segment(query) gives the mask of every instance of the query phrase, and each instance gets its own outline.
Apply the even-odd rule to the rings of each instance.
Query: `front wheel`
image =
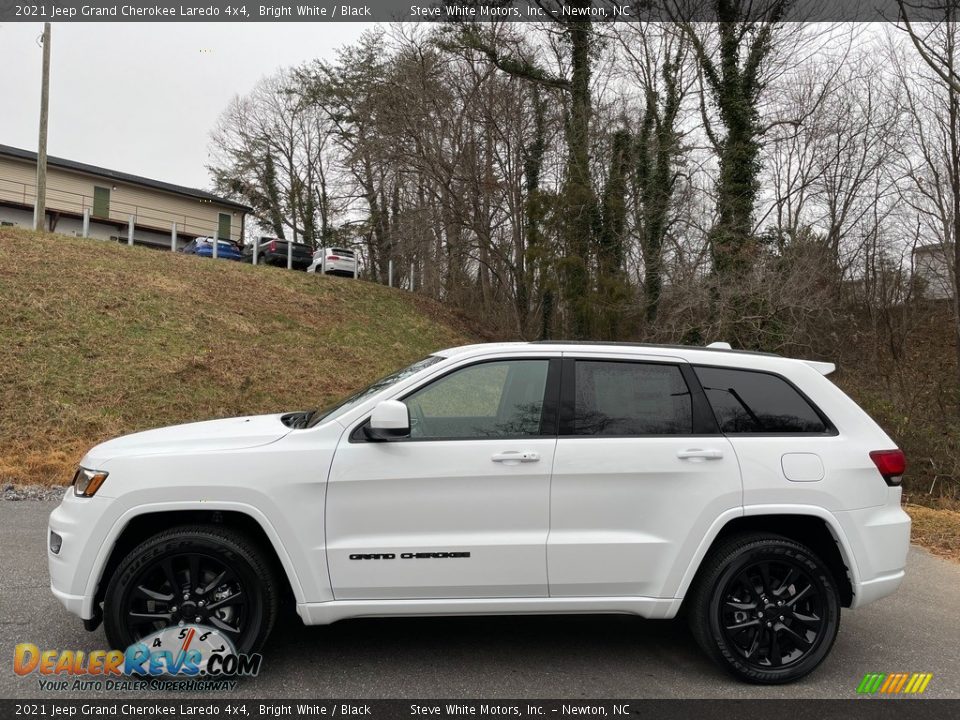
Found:
[[[267,639],[276,618],[278,603],[277,581],[270,564],[258,546],[243,534],[214,524],[173,528],[150,537],[127,554],[111,577],[104,598],[104,627],[111,648],[123,649],[140,639],[165,628],[188,624],[212,627],[230,639],[238,652],[248,653],[257,651]]]
[[[780,684],[794,681],[813,671],[830,651],[839,629],[840,603],[837,588],[829,569],[812,551],[797,542],[774,535],[750,534],[729,539],[708,556],[689,598],[688,617],[693,634],[701,648],[720,665],[740,679],[759,684]]]

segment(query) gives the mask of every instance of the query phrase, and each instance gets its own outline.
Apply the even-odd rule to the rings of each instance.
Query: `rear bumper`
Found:
[[[854,595],[851,607],[859,607],[891,594],[898,588],[905,576],[905,569],[910,539],[911,519],[900,506],[901,489],[891,487],[888,503],[882,506],[834,513],[849,545],[849,553],[853,556],[847,561],[855,564],[850,569],[854,577],[853,589]]]

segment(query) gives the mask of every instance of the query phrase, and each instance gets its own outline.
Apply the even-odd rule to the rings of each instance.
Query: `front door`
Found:
[[[540,353],[514,359],[478,362],[454,370],[401,398],[410,409],[411,437],[391,442],[368,442],[359,427],[344,435],[337,449],[329,477],[326,507],[326,544],[331,581],[336,599],[386,599],[546,597],[547,593],[546,544],[550,513],[550,477],[556,443],[556,405],[560,361]]]
[[[712,522],[724,512],[742,506],[742,489],[738,462],[729,441],[719,431],[694,374],[685,361],[660,358],[644,360],[584,356],[564,360],[560,431],[552,481],[551,528],[548,543],[548,570],[551,596],[616,596],[671,597],[678,579],[680,560],[693,554]]]

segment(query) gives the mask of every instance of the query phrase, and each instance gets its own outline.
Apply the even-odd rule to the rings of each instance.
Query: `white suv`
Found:
[[[357,260],[354,252],[348,249],[328,247],[319,249],[313,254],[313,261],[307,269],[307,273],[314,273],[355,277],[357,270]]]
[[[777,683],[798,679],[820,664],[837,636],[841,607],[858,607],[894,592],[903,579],[911,522],[900,506],[904,454],[860,408],[826,378],[833,365],[723,349],[609,344],[513,343],[463,346],[432,355],[323,410],[210,421],[138,433],[101,444],[84,456],[73,486],[49,519],[49,563],[52,592],[92,630],[103,618],[108,640],[116,649],[171,625],[195,624],[216,629],[248,653],[260,647],[270,633],[282,594],[291,597],[306,625],[356,617],[464,614],[629,613],[648,618],[671,618],[683,611],[702,649],[733,674],[750,682]]]

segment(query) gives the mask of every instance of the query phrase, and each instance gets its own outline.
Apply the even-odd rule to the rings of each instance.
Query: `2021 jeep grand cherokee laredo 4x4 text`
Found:
[[[49,520],[51,590],[91,630],[103,619],[109,643],[119,648],[170,625],[190,623],[218,629],[243,652],[260,648],[272,628],[281,592],[290,592],[306,625],[360,616],[619,612],[670,619],[683,610],[702,649],[739,678],[762,683],[788,682],[810,672],[827,654],[839,628],[840,608],[862,606],[895,590],[903,578],[911,522],[900,506],[904,454],[865,413],[825,377],[833,365],[722,349],[632,345],[512,343],[461,347],[437,353],[324,410],[211,421],[138,433],[100,444],[84,456],[73,486]]]

